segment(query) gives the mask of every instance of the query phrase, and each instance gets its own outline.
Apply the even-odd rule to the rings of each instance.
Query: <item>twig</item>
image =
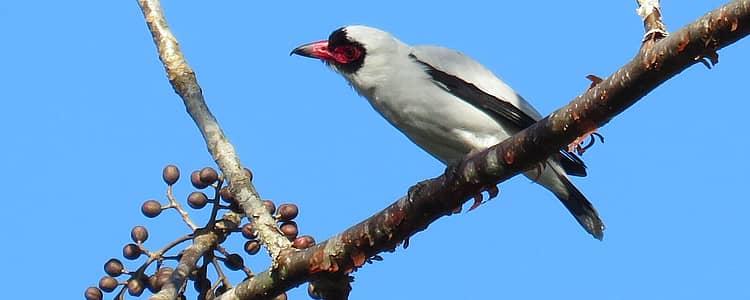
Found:
[[[169,185],[167,188],[167,198],[170,203],[168,207],[176,209],[185,223],[189,226],[192,231],[194,231],[199,227],[193,223],[188,214],[176,200],[173,193],[173,186]]]
[[[669,35],[663,22],[661,13],[660,2],[659,0],[637,0],[639,7],[636,11],[638,15],[642,17],[645,30],[646,31],[643,38],[644,46],[649,41],[657,41]]]

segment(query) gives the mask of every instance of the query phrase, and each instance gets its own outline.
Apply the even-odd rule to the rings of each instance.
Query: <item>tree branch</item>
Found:
[[[177,40],[169,29],[158,0],[139,0],[138,2],[158,50],[159,56],[165,68],[169,80],[175,91],[183,100],[188,112],[201,131],[209,151],[225,177],[230,183],[231,192],[248,218],[252,218],[260,240],[269,252],[274,262],[282,250],[291,247],[291,242],[278,231],[276,222],[262,203],[259,195],[244,172],[235,151],[206,105],[194,72],[187,63],[179,47]],[[215,247],[217,242],[215,234],[204,234],[195,236],[192,246],[186,249],[175,271],[170,277],[169,283],[159,292],[150,299],[176,299],[179,290],[187,279],[187,275],[196,268],[196,260]]]
[[[383,251],[392,251],[401,243],[439,218],[451,214],[484,186],[501,182],[533,166],[580,136],[605,124],[662,83],[694,64],[708,58],[716,64],[718,56],[715,52],[750,33],[750,0],[732,2],[707,14],[660,41],[641,49],[635,58],[604,80],[539,122],[497,145],[467,158],[457,166],[449,168],[442,176],[422,182],[411,188],[408,194],[382,211],[326,241],[305,250],[293,250],[283,253],[276,268],[261,273],[223,294],[219,299],[259,299],[271,297],[327,272],[349,272],[363,265],[371,257]]]
[[[259,195],[241,167],[240,161],[233,147],[230,143],[206,105],[194,72],[187,63],[180,49],[176,39],[169,29],[158,0],[138,0],[158,50],[160,59],[164,65],[168,78],[175,91],[183,100],[188,112],[200,130],[206,142],[209,151],[225,177],[229,181],[232,193],[249,218],[254,222],[260,240],[266,247],[274,259],[282,250],[291,246],[291,242],[278,231],[276,222],[262,203]]]
[[[155,294],[148,299],[152,300],[168,300],[177,299],[179,292],[185,283],[189,275],[195,268],[199,259],[208,251],[212,250],[217,242],[218,239],[216,235],[212,233],[197,235],[193,240],[193,244],[182,251],[182,257],[180,258],[180,262],[170,276],[168,280],[157,294]]]

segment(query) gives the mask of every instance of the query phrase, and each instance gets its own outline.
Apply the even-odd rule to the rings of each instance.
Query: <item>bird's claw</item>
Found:
[[[571,143],[568,146],[568,152],[575,153],[579,155],[583,155],[587,150],[593,146],[597,137],[598,137],[601,143],[604,143],[604,137],[599,133],[597,129],[592,130],[585,133],[581,136],[577,138]],[[589,139],[588,143],[584,144],[587,139]]]
[[[472,205],[469,209],[468,211],[471,211],[478,207],[482,204],[498,196],[499,192],[499,188],[495,185],[491,185],[486,187],[485,187],[478,192],[474,197],[474,201]],[[485,202],[482,192],[486,192],[485,191],[487,192],[489,197],[488,197]]]
[[[488,200],[497,197],[499,194],[499,189],[496,185],[492,185],[488,187],[487,187],[486,191],[488,192],[489,196]]]
[[[473,197],[474,199],[474,201],[472,205],[469,209],[468,211],[471,211],[480,206],[483,202],[483,196],[480,192]]]

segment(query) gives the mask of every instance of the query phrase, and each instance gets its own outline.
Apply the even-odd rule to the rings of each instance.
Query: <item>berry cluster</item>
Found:
[[[196,210],[211,207],[211,216],[205,226],[200,227],[195,224],[173,195],[173,187],[180,178],[180,171],[175,165],[168,165],[163,170],[162,177],[167,186],[167,199],[169,203],[165,205],[156,200],[146,200],[140,208],[145,217],[153,218],[159,216],[163,210],[176,209],[192,232],[174,240],[158,250],[149,250],[144,244],[150,235],[146,227],[138,225],[131,230],[132,242],[124,246],[122,255],[125,259],[134,260],[144,257],[146,258],[136,270],[128,270],[119,259],[113,258],[107,261],[104,266],[105,276],[100,279],[97,287],[88,287],[85,292],[85,298],[89,300],[103,300],[103,292],[109,293],[116,292],[114,299],[125,299],[126,293],[137,298],[147,289],[152,293],[157,293],[170,282],[176,263],[180,261],[185,250],[174,255],[166,254],[184,242],[190,241],[202,234],[212,234],[216,236],[216,243],[212,244],[211,251],[204,252],[188,279],[198,293],[198,299],[212,299],[230,289],[232,285],[225,275],[224,269],[243,272],[247,278],[253,277],[253,272],[245,265],[243,256],[225,249],[222,244],[233,233],[240,233],[247,240],[244,244],[244,252],[249,255],[257,254],[262,247],[251,221],[241,225],[244,215],[242,209],[228,188],[224,186],[225,180],[215,169],[208,167],[192,172],[190,178],[192,185],[198,190],[190,193],[186,199],[188,206]],[[295,204],[283,204],[278,207],[270,200],[264,200],[263,204],[278,223],[279,229],[293,244],[293,248],[304,249],[312,246],[316,243],[310,235],[298,236],[299,231],[297,223],[293,221],[300,211]],[[180,299],[185,299],[185,287],[181,286],[176,288]],[[210,187],[214,190],[212,199],[201,191]],[[213,269],[218,278],[209,278],[209,268]],[[246,175],[252,180],[252,173],[245,168]],[[286,294],[281,294],[275,299],[286,299]],[[224,214],[218,217],[219,211]]]

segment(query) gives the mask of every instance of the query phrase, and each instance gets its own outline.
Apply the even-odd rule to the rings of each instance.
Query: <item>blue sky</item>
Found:
[[[520,299],[737,299],[750,297],[747,229],[750,204],[746,191],[748,167],[747,80],[749,41],[745,39],[719,52],[721,62],[711,71],[698,64],[669,81],[600,130],[607,140],[584,155],[590,175],[575,182],[597,207],[608,228],[602,243],[587,235],[551,194],[522,177],[501,184],[501,196],[476,210],[442,219],[411,239],[410,248],[383,255],[385,260],[356,271],[351,299],[477,298]],[[488,66],[545,114],[565,104],[588,87],[587,73],[605,77],[630,59],[638,49],[643,30],[633,1],[552,1],[533,5],[522,1],[483,2],[463,1],[458,5],[412,4],[401,1],[307,3],[228,1],[211,2],[164,1],[167,18],[198,78],[209,104],[246,165],[254,169],[256,186],[264,198],[300,205],[300,231],[323,240],[385,207],[418,181],[439,175],[444,167],[389,126],[338,76],[316,61],[287,55],[298,44],[326,38],[331,31],[345,24],[365,24],[383,28],[410,44],[436,44],[458,49]],[[151,220],[141,216],[139,206],[145,199],[165,199],[160,169],[167,163],[179,164],[184,174],[212,163],[199,134],[167,81],[136,1],[95,1],[63,2],[11,1],[0,7],[0,24],[5,42],[0,48],[1,124],[4,129],[0,181],[6,183],[4,206],[0,213],[8,234],[0,253],[6,258],[3,275],[7,298],[81,298],[85,288],[99,281],[105,260],[119,255],[133,225],[142,224],[151,229],[150,247],[156,248],[187,231],[173,210]],[[718,6],[724,1],[663,1],[665,22],[672,31]],[[261,255],[249,259],[257,272],[263,270],[268,260]],[[175,191],[181,200],[192,190],[184,179]],[[305,299],[306,291],[291,291],[290,299]],[[205,215],[190,210],[201,223]]]

